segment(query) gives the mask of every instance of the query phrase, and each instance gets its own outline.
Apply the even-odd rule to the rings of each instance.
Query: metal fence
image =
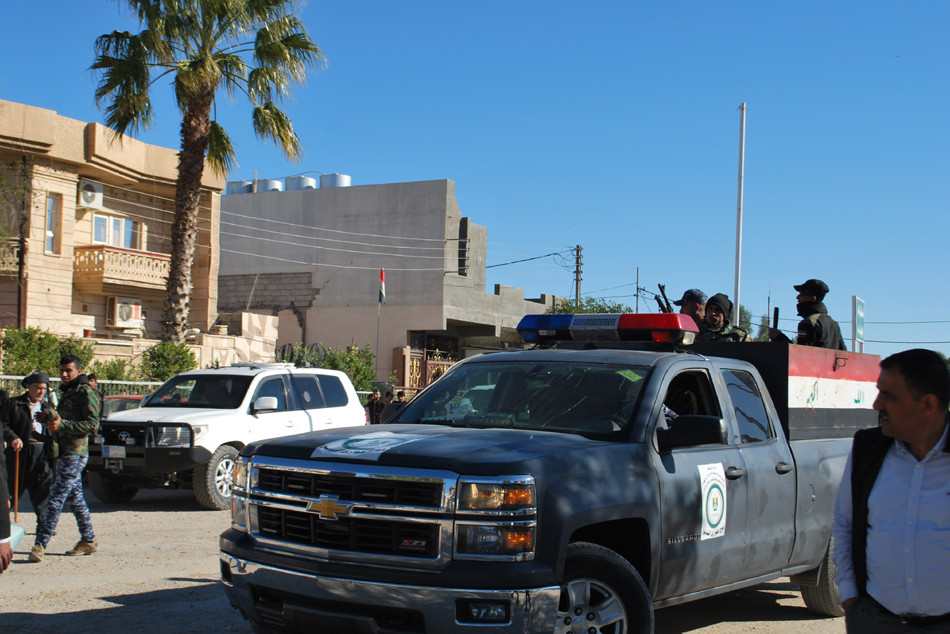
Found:
[[[147,395],[163,383],[159,382],[115,381],[98,380],[97,387],[104,395]],[[22,383],[23,376],[0,375],[0,389],[6,390],[9,395],[16,396],[24,390]],[[50,376],[50,390],[57,390],[61,381],[58,377]]]

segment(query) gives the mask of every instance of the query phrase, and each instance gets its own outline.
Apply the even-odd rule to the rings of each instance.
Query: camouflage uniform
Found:
[[[721,341],[728,342],[740,342],[751,341],[750,337],[744,329],[727,324],[718,330],[712,330],[704,320],[699,326],[699,332],[696,336],[696,341],[704,341],[717,342]]]
[[[50,494],[47,513],[36,529],[36,544],[45,548],[54,533],[64,506],[69,503],[76,518],[82,541],[94,543],[95,539],[88,507],[84,498],[81,477],[82,471],[88,460],[88,435],[95,432],[99,425],[100,400],[98,394],[89,386],[85,376],[81,374],[77,379],[61,387],[62,393],[57,410],[61,418],[59,429],[55,433],[54,451],[58,443],[58,454],[55,479]]]

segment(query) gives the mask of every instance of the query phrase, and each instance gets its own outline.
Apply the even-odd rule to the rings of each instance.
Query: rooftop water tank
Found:
[[[257,181],[257,191],[262,192],[283,191],[284,185],[283,181],[279,179],[264,179]]]
[[[320,176],[320,188],[343,187],[349,187],[351,184],[351,178],[349,175],[336,173],[324,174]]]
[[[233,181],[227,183],[226,194],[240,194],[251,193],[253,184],[251,181],[243,180]]]
[[[286,191],[308,189],[317,189],[317,178],[306,176],[290,176],[285,179]]]

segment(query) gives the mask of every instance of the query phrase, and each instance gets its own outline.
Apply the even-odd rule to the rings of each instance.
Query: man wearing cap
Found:
[[[673,301],[673,304],[680,307],[679,313],[691,316],[694,320],[697,326],[701,324],[705,316],[705,306],[707,302],[707,295],[700,290],[695,288],[686,290],[681,299]]]
[[[44,559],[46,548],[55,532],[63,509],[71,507],[80,532],[80,541],[64,555],[71,556],[93,554],[99,550],[95,537],[90,515],[83,493],[82,472],[88,461],[88,435],[98,430],[100,405],[98,394],[88,384],[88,379],[82,372],[82,362],[76,355],[65,355],[60,361],[61,395],[55,419],[43,417],[41,421],[47,423],[55,435],[55,440],[58,451],[55,468],[56,473],[50,495],[48,511],[42,522],[37,526],[35,542],[29,556],[29,562],[39,562]]]
[[[696,337],[696,341],[708,341],[743,342],[752,340],[743,328],[730,325],[729,320],[732,313],[733,304],[725,294],[719,293],[709,298],[705,307],[705,318],[699,325],[699,332]]]
[[[14,407],[9,421],[13,437],[10,441],[10,447],[7,451],[8,485],[12,494],[16,482],[19,486],[16,495],[21,496],[28,491],[38,524],[46,514],[53,480],[53,465],[54,457],[50,430],[40,420],[57,418],[56,412],[42,401],[48,389],[49,377],[44,373],[38,372],[25,377],[22,382],[27,391],[12,400]],[[19,459],[13,454],[19,451]],[[15,472],[19,462],[19,474]]]
[[[829,316],[823,300],[830,288],[822,281],[817,279],[810,279],[802,284],[793,286],[798,293],[797,299],[798,303],[797,308],[798,315],[804,318],[798,323],[797,344],[818,347],[842,350],[847,350],[837,322]],[[789,340],[784,335],[773,329],[770,333],[770,340],[781,339]]]

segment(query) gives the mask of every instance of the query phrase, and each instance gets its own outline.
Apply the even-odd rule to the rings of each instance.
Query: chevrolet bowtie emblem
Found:
[[[349,514],[353,506],[352,504],[338,504],[338,496],[328,496],[322,495],[318,500],[308,502],[307,511],[315,513],[322,519],[334,520]]]

